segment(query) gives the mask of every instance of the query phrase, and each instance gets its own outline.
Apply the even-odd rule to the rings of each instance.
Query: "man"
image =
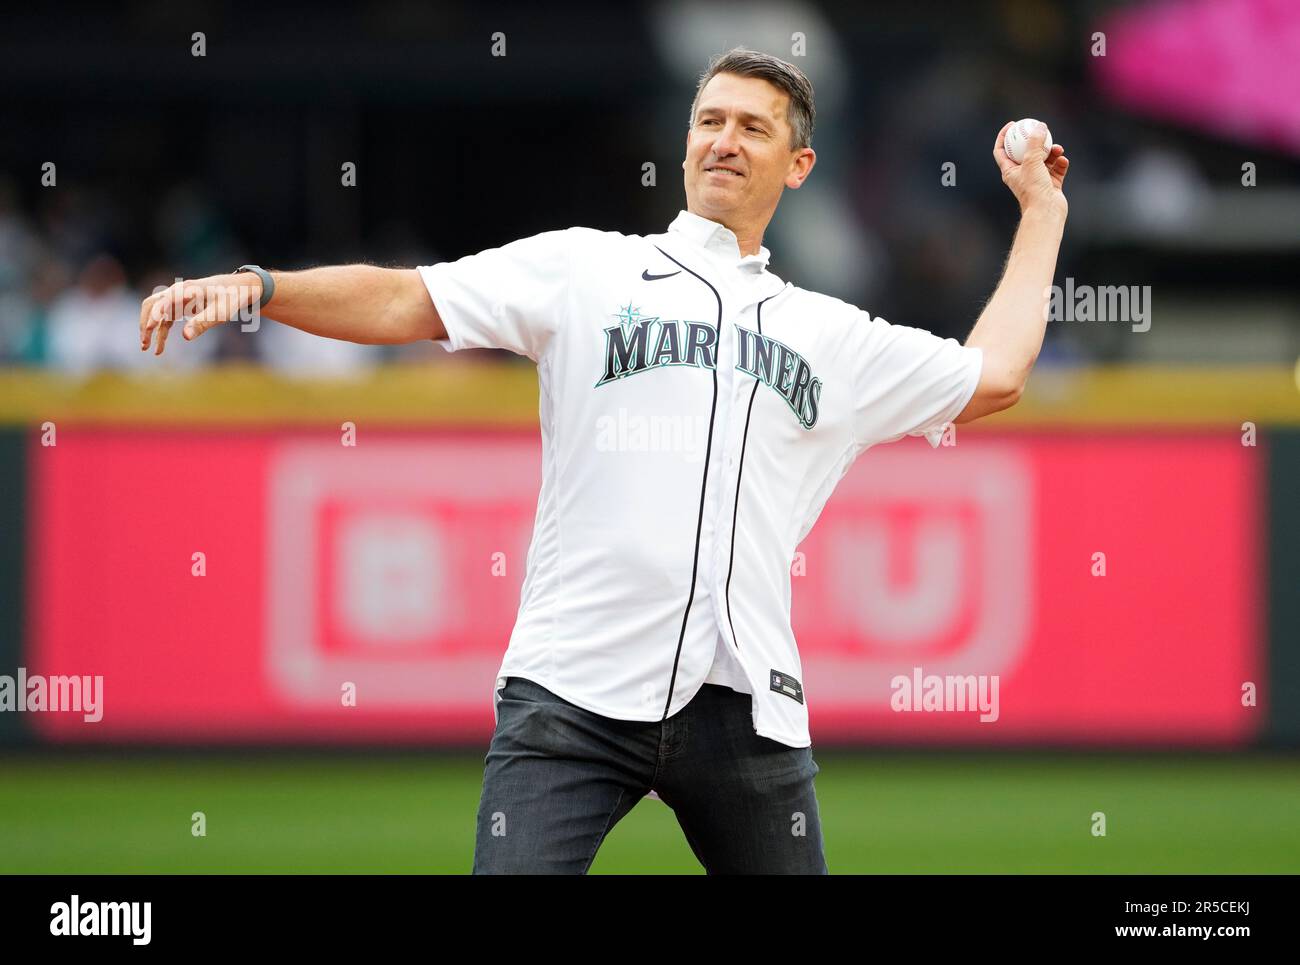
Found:
[[[826,873],[801,668],[789,620],[791,559],[837,482],[867,447],[911,434],[937,441],[948,422],[966,423],[1015,404],[1044,337],[1045,305],[1067,210],[1061,186],[1068,163],[1058,146],[1045,154],[1040,131],[1020,167],[1006,157],[999,131],[993,154],[1023,213],[1004,276],[965,344],[886,322],[837,299],[801,290],[769,273],[762,238],[785,188],[797,189],[813,170],[813,89],[802,71],[773,57],[738,48],[714,60],[701,78],[692,110],[683,165],[687,205],[665,233],[639,237],[578,227],[539,234],[451,262],[408,271],[351,266],[288,272],[251,271],[182,283],[141,306],[141,346],[160,352],[182,302],[194,303],[183,333],[190,340],[253,302],[270,301],[276,320],[316,334],[370,344],[434,339],[448,349],[505,347],[538,363],[543,479],[518,618],[493,691],[496,727],[487,756],[474,859],[474,872],[586,872],[607,832],[650,792],[672,807],[692,849],[708,872]],[[635,424],[643,431],[668,428],[669,444],[647,445],[610,426]]]

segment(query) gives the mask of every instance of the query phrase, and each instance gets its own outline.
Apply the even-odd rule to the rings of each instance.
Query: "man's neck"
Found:
[[[759,254],[766,223],[741,223],[739,219],[720,217],[708,213],[691,210],[688,204],[688,211],[706,219],[721,224],[733,232],[736,236],[741,257]]]

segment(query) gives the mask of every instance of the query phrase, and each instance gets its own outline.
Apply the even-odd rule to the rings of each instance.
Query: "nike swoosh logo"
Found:
[[[652,274],[647,270],[643,270],[642,277],[643,280],[650,281],[658,280],[670,277],[680,273],[680,270],[664,274]]]

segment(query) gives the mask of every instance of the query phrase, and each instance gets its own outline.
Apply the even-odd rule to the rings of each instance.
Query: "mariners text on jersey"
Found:
[[[634,314],[630,304],[623,310],[633,323],[630,333],[622,316],[619,323],[605,329],[606,339],[605,368],[597,386],[631,374],[670,364],[700,365],[709,368],[713,367],[718,331],[707,322],[684,322]],[[808,362],[787,346],[769,337],[737,326],[738,352],[736,367],[777,390],[807,429],[815,425],[821,380],[813,378]],[[657,330],[658,334],[652,338],[650,333]]]
[[[934,444],[975,393],[982,364],[981,350],[910,327],[891,324],[838,299],[802,290],[767,272],[769,251],[742,257],[734,233],[719,224],[682,210],[665,233],[642,236],[577,227],[541,233],[450,262],[418,268],[446,326],[445,349],[503,348],[533,359],[539,372],[542,482],[517,619],[495,683],[493,708],[507,676],[526,676],[571,702],[608,717],[653,722],[680,711],[707,681],[751,694],[755,732],[794,747],[809,746],[808,703],[817,690],[806,683],[790,622],[790,562],[840,479],[868,446],[922,434]],[[609,424],[702,425],[702,431],[661,436],[674,445],[610,445]]]

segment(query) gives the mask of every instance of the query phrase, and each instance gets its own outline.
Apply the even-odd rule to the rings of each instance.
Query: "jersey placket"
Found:
[[[712,547],[710,589],[718,631],[734,655],[737,651],[731,624],[727,611],[727,581],[731,569],[738,475],[741,465],[748,395],[747,381],[735,368],[738,337],[737,325],[753,326],[748,320],[761,297],[754,290],[759,286],[742,277],[737,285],[729,285],[724,295],[732,307],[730,313],[724,309],[723,332],[719,333],[718,365],[719,381],[719,420],[722,427],[722,456],[716,490],[716,501],[712,506],[714,543]]]

